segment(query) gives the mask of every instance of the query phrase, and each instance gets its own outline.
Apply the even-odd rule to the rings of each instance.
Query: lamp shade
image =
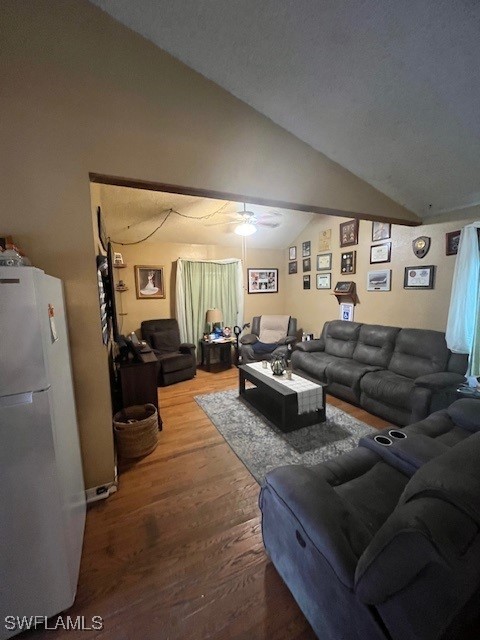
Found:
[[[221,323],[223,320],[223,316],[221,310],[217,308],[213,308],[215,309],[211,309],[207,310],[206,315],[206,323],[211,323],[212,325],[214,324]]]

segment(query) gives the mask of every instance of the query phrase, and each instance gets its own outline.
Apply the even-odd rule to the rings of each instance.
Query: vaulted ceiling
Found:
[[[480,1],[471,0],[210,0],[90,0],[106,12],[219,85],[424,219],[432,216],[480,203]]]

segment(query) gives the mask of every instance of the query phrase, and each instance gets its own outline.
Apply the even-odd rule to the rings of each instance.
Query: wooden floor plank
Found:
[[[120,463],[119,492],[89,508],[77,597],[73,607],[64,615],[90,617],[96,615],[104,618],[104,628],[99,631],[34,631],[25,638],[95,638],[118,640],[135,638],[167,640],[313,640],[315,636],[292,597],[265,554],[261,538],[257,483],[194,400],[194,396],[237,387],[237,369],[209,373],[200,369],[195,379],[158,389],[163,426],[157,449],[149,457],[134,463]],[[386,421],[329,396],[329,402],[374,427],[381,428],[387,425]]]

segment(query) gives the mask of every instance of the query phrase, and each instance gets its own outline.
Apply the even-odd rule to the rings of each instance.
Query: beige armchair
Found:
[[[242,364],[264,360],[269,360],[278,355],[288,356],[288,353],[298,339],[297,328],[297,319],[290,316],[276,315],[262,315],[253,317],[251,325],[251,333],[245,335],[240,338],[240,347],[239,352],[241,365]]]

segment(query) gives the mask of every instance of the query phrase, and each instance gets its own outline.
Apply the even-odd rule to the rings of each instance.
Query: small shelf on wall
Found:
[[[123,263],[115,263],[114,262],[113,267],[117,269],[123,268],[126,268],[127,266],[127,264]]]
[[[356,283],[352,281],[338,281],[331,295],[335,295],[339,304],[343,302],[350,302],[356,305],[357,301],[356,287]]]
[[[119,287],[118,284],[115,288],[115,291],[120,293],[128,291],[130,289],[127,287]]]

